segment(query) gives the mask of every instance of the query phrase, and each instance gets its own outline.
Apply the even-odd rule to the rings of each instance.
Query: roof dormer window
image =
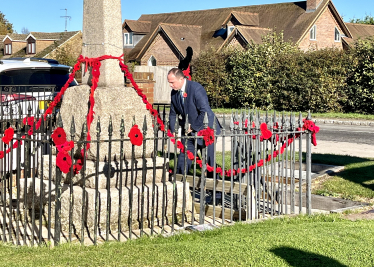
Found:
[[[124,33],[124,37],[123,35],[124,38],[123,43],[124,41],[124,46],[128,46],[133,44],[133,33],[131,32],[129,33]]]
[[[234,30],[235,26],[231,25],[230,27],[228,24],[227,29],[227,37],[230,35],[233,30]]]
[[[29,54],[33,54],[37,53],[34,51],[36,51],[35,47],[36,47],[35,41],[33,42],[28,42],[27,49],[27,53]]]
[[[5,47],[4,51],[5,55],[11,55],[12,53],[12,44],[11,43],[9,44],[5,44]]]

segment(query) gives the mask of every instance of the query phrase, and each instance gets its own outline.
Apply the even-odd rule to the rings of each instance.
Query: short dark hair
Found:
[[[185,76],[182,70],[178,68],[173,68],[169,70],[168,75],[171,74],[172,74],[177,78],[185,78]]]

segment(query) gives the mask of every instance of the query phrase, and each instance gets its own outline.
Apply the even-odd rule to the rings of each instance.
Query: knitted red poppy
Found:
[[[61,152],[58,153],[56,159],[56,164],[60,169],[63,173],[68,173],[72,164],[72,160],[69,154],[61,151]]]
[[[4,151],[0,151],[0,159],[3,159],[4,157]]]
[[[188,151],[187,150],[187,155],[190,160],[194,160],[195,157],[192,152]]]
[[[267,140],[268,139],[272,136],[272,134],[270,130],[268,130],[267,125],[266,123],[262,123],[260,126],[260,128],[263,139]]]
[[[33,135],[33,127],[32,125],[28,131],[28,135],[31,135],[29,136]]]
[[[131,129],[128,135],[129,139],[130,137],[130,141],[133,145],[140,146],[141,146],[143,141],[143,136],[141,132],[138,128],[138,125],[134,125]]]
[[[30,116],[32,117],[26,117],[23,119],[23,123],[24,125],[28,124],[26,125],[32,126],[34,122],[35,118],[34,120],[34,117]]]
[[[61,127],[59,127],[55,129],[51,136],[56,146],[59,145],[64,144],[66,141],[66,134],[63,128]]]
[[[67,153],[68,152],[74,147],[74,142],[72,141],[68,141],[60,145],[57,145],[56,147],[58,151],[62,151]]]
[[[14,133],[14,129],[11,127],[10,127],[4,131],[4,136],[2,137],[2,141],[7,144],[9,144],[9,142],[13,139]]]
[[[208,146],[214,143],[214,130],[208,127],[207,128],[207,129],[202,130],[198,132],[198,136],[203,136],[204,142],[205,140],[205,145]]]
[[[177,144],[177,148],[181,150],[179,151],[182,153],[184,153],[184,146],[181,141],[178,141]]]
[[[157,110],[153,109],[151,109],[150,112],[152,116],[156,117],[158,114]]]

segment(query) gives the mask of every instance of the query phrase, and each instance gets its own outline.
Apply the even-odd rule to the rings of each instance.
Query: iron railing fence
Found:
[[[53,84],[35,84],[33,85],[0,85],[0,96],[1,118],[3,120],[9,119],[11,115],[14,119],[20,115],[18,114],[26,114],[31,113],[33,117],[38,113],[43,114],[46,109],[53,99],[61,89],[61,84],[60,86]],[[58,110],[60,105],[55,108]]]
[[[103,140],[99,120],[91,141],[87,141],[87,126],[83,127],[83,138],[77,139],[74,117],[71,124],[63,126],[60,117],[51,116],[42,121],[40,128],[30,132],[32,126],[23,124],[23,114],[2,121],[1,135],[11,126],[15,129],[14,139],[7,145],[1,142],[4,157],[0,160],[1,194],[0,221],[0,236],[2,241],[20,245],[34,245],[49,241],[57,244],[64,242],[98,243],[102,241],[131,239],[144,235],[171,233],[182,227],[189,228],[208,223],[218,225],[294,213],[311,213],[311,134],[301,129],[303,125],[301,114],[287,118],[283,115],[261,116],[254,111],[244,110],[220,118],[222,129],[220,135],[215,135],[214,150],[214,166],[207,166],[207,149],[203,146],[188,175],[176,174],[178,141],[192,137],[194,144],[204,136],[182,136],[176,132],[173,138],[159,130],[158,120],[153,120],[154,136],[148,136],[146,119],[140,127],[144,137],[141,147],[132,146],[128,137],[129,129],[125,129],[123,118],[119,130],[119,138],[113,138],[113,128],[110,121],[108,128],[108,139]],[[68,172],[64,174],[56,164],[56,149],[50,136],[56,127],[64,127],[66,134],[75,144],[69,155],[74,159]],[[86,155],[88,143],[96,149],[96,159],[106,154],[104,161],[89,159]],[[81,148],[85,152],[81,170],[76,174],[73,166],[77,163]],[[168,130],[167,113],[164,105],[158,112]],[[263,125],[271,134],[269,139],[264,139]],[[121,152],[116,155],[111,151],[114,146],[119,146]],[[130,157],[124,153],[126,145],[131,147]],[[151,146],[153,154],[146,156],[145,150]],[[137,148],[141,150],[140,156],[135,158]],[[103,143],[107,144],[107,149],[100,148]],[[303,142],[307,152],[303,155]],[[208,125],[206,118],[203,125]],[[38,112],[35,121],[39,119]]]

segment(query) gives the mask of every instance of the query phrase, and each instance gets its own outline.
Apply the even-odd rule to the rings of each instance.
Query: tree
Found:
[[[22,34],[28,34],[31,32],[27,29],[29,28],[23,27],[21,31]]]
[[[12,23],[10,23],[6,18],[5,20],[5,16],[0,10],[0,34],[14,33],[13,32],[13,27]]]
[[[352,19],[351,18],[350,23],[367,24],[374,25],[374,17],[372,16],[366,15],[364,19]]]

